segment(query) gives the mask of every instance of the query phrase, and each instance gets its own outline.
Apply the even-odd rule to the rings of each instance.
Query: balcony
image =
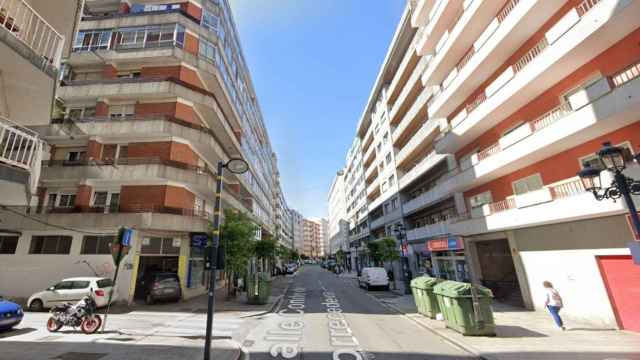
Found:
[[[203,118],[214,132],[221,135],[226,134],[226,136],[219,136],[223,146],[232,153],[241,152],[241,146],[229,120],[223,111],[214,93],[204,90],[172,77],[144,77],[144,78],[79,81],[70,81],[64,82],[58,91],[58,96],[66,101],[96,101],[100,98],[114,99],[133,98],[144,100],[149,100],[173,98],[182,98],[193,102],[196,110],[202,114]]]
[[[588,61],[620,40],[640,25],[640,18],[632,16],[640,11],[640,3],[634,1],[602,0],[589,11],[579,17],[577,8],[572,10],[552,28],[546,34],[546,41],[549,45],[536,44],[517,64],[523,65],[511,66],[486,89],[481,100],[452,119],[452,130],[435,147],[442,152],[453,152],[488,130],[504,119],[505,115],[513,113],[533,100],[567,74],[575,71]],[[544,45],[544,51],[535,50]],[[557,25],[562,27],[563,31],[556,29]],[[606,38],[596,34],[607,34]],[[433,110],[436,115],[441,110]]]
[[[401,91],[397,98],[393,103],[390,113],[390,123],[394,124],[397,123],[399,116],[403,114],[421,92],[423,87],[419,80],[422,73],[431,60],[431,56],[423,56],[425,57],[420,57],[420,59],[407,80],[399,86],[401,86]]]
[[[443,38],[447,36],[447,30],[453,21],[462,11],[463,2],[459,0],[450,1],[448,0],[436,0],[435,4],[429,13],[428,19],[424,33],[416,45],[416,50],[421,57],[435,52],[437,53],[442,42]]]
[[[365,172],[365,180],[369,182],[370,181],[374,178],[373,177],[378,175],[378,167],[376,166],[368,166]]]
[[[44,69],[53,76],[57,71],[59,67],[64,46],[64,37],[55,29],[37,12],[24,0],[12,0],[0,2],[0,35],[1,39],[32,62],[37,68]],[[11,39],[17,39],[23,49],[13,44]]]
[[[536,0],[527,1],[511,0],[498,13],[476,39],[470,47],[466,48],[466,53],[460,52],[461,59],[448,75],[444,76],[442,93],[435,99],[429,110],[429,116],[434,117],[444,117],[448,116],[501,66],[519,48],[555,13],[559,10],[563,3],[554,1]]]
[[[411,23],[412,27],[422,27],[426,25],[429,20],[429,14],[436,2],[436,0],[418,0],[412,15],[411,19]]]
[[[447,77],[447,71],[451,70],[452,65],[462,58],[463,62],[469,60],[465,60],[464,55],[469,54],[475,41],[490,23],[502,5],[502,1],[487,1],[471,0],[465,2],[464,11],[457,22],[451,28],[445,42],[440,51],[435,54],[434,59],[422,76],[422,83],[426,86],[432,86],[439,85],[444,81],[443,87],[447,88],[447,79],[452,77],[458,67],[465,64],[458,64],[451,73]]]
[[[513,197],[506,200],[484,206],[484,211],[477,212],[470,218],[458,221],[449,225],[451,233],[458,235],[467,235],[506,230],[586,219],[625,213],[626,209],[623,202],[597,201],[591,193],[585,192],[579,179],[576,177],[545,186],[542,190]],[[640,172],[635,164],[633,169],[626,170],[634,173],[636,177]]]
[[[396,101],[400,91],[404,88],[408,78],[411,77],[422,57],[419,57],[415,51],[415,45],[425,29],[419,28],[415,33],[411,42],[408,46],[402,59],[387,89],[386,97],[389,104],[394,104]]]
[[[399,182],[399,189],[402,189],[411,184],[415,180],[425,173],[441,161],[451,158],[451,155],[441,154],[437,154],[434,150],[428,154],[406,173],[400,177]]]
[[[379,185],[380,185],[379,177],[376,177],[367,187],[366,191],[367,195],[371,195],[375,193],[380,191]]]
[[[413,135],[409,140],[396,155],[396,164],[398,167],[402,167],[406,161],[413,157],[418,153],[428,148],[432,147],[432,143],[435,138],[446,125],[446,119],[430,119],[425,122]]]
[[[449,233],[449,228],[450,220],[439,222],[421,227],[408,230],[406,234],[408,241],[414,241],[421,240],[444,235]]]
[[[396,143],[404,137],[407,129],[414,125],[416,121],[427,118],[427,104],[436,89],[432,87],[424,88],[416,100],[402,118],[398,126],[393,130],[392,135],[394,144]]]
[[[26,128],[20,126],[5,118],[0,115],[0,165],[18,168],[24,171],[29,175],[27,183],[32,194],[36,192],[40,175],[40,163],[43,153],[43,141],[39,138],[38,134]],[[3,175],[3,180],[10,180],[9,178],[5,179]],[[20,180],[19,177],[14,180]]]

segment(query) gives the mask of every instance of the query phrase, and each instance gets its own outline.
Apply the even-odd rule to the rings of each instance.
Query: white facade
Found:
[[[348,242],[348,222],[345,230],[344,222],[345,224],[347,218],[346,207],[344,175],[344,170],[340,170],[335,176],[329,191],[328,223],[329,255],[335,254],[338,249],[346,250],[345,246]]]

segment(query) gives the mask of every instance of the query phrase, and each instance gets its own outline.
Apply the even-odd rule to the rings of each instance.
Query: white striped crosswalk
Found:
[[[149,329],[140,330],[134,329],[120,329],[119,332],[123,334],[134,335],[144,335],[186,337],[204,337],[206,332],[206,316],[195,315],[186,318],[174,320]],[[212,335],[215,338],[231,338],[235,330],[239,329],[243,321],[240,319],[214,319]]]

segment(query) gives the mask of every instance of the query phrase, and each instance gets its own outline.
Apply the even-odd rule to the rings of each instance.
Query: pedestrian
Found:
[[[558,291],[553,287],[552,283],[548,281],[544,281],[543,285],[545,289],[546,295],[545,305],[551,314],[557,326],[560,327],[563,331],[566,330],[563,323],[562,319],[559,314],[559,312],[563,306],[563,302],[561,297]]]

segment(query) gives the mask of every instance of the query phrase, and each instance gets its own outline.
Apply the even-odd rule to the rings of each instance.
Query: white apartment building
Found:
[[[413,272],[462,281],[476,280],[493,289],[497,300],[530,309],[543,309],[543,280],[552,281],[566,302],[563,316],[596,324],[640,331],[640,314],[631,305],[631,294],[640,290],[640,267],[634,266],[626,243],[633,237],[626,222],[624,202],[599,201],[585,191],[577,175],[586,162],[599,167],[594,154],[605,141],[624,148],[628,176],[640,178],[640,168],[633,158],[640,150],[640,101],[640,2],[629,0],[521,0],[487,1],[420,0],[408,2],[356,131],[355,144],[360,142],[367,191],[369,242],[389,232],[391,224],[403,223]]]
[[[339,250],[346,252],[348,248],[349,224],[347,220],[345,190],[345,173],[343,168],[337,172],[329,191],[328,224],[329,252],[328,255],[333,255]]]
[[[304,252],[304,217],[297,210],[292,209],[290,210],[291,214],[292,230],[293,242],[294,250],[301,254]]]

